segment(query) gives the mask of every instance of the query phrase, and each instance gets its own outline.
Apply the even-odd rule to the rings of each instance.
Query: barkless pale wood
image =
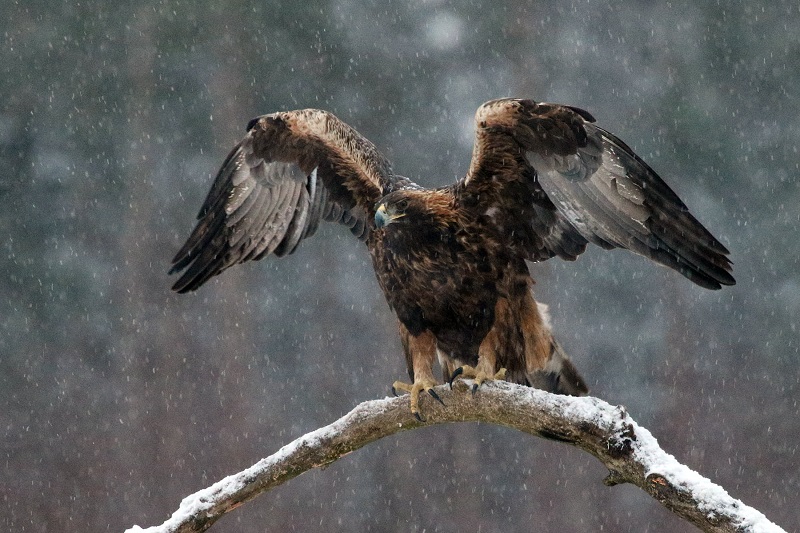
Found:
[[[723,489],[681,464],[661,449],[648,430],[637,425],[624,410],[592,397],[580,398],[550,394],[539,390],[501,382],[482,387],[475,397],[468,393],[464,382],[458,382],[451,392],[445,385],[435,388],[446,406],[431,400],[424,403],[425,422],[416,421],[408,407],[408,397],[382,399],[364,402],[335,422],[301,437],[246,470],[230,476],[184,499],[176,512],[162,525],[144,529],[134,525],[128,533],[203,532],[225,514],[247,501],[313,468],[325,466],[345,455],[387,435],[424,426],[449,422],[478,421],[514,428],[526,433],[571,444],[597,457],[611,471],[604,481],[608,485],[630,483],[640,487],[680,517],[709,532],[775,532],[784,531],[759,512],[728,495]]]

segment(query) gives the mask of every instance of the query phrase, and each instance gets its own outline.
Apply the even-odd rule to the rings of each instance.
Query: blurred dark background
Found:
[[[532,265],[539,299],[550,304],[556,333],[599,397],[625,406],[673,455],[791,531],[799,524],[798,315],[800,311],[798,149],[800,18],[796,2],[499,1],[321,2],[132,0],[116,2],[27,1],[0,6],[0,227],[3,273],[0,283],[0,529],[11,531],[114,531],[162,523],[183,497],[270,454],[294,438],[334,420],[361,401],[384,396],[405,370],[393,317],[378,289],[365,248],[342,227],[325,227],[293,256],[236,267],[190,296],[171,294],[168,261],[189,233],[213,175],[251,116],[305,106],[330,109],[370,139],[393,161],[395,170],[425,185],[448,184],[466,171],[471,150],[473,111],[486,99],[512,95],[582,106],[635,148],[686,201],[701,221],[731,249],[738,285],[716,292],[700,290],[678,275],[630,254],[592,249],[575,262]],[[603,486],[604,468],[593,458],[569,447],[494,427],[464,424],[426,429],[381,440],[321,471],[308,473],[253,501],[216,524],[214,531],[317,530],[398,531],[694,531],[636,488]]]

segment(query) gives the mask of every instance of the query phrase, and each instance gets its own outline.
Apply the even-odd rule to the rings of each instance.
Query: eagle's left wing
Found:
[[[699,285],[711,289],[734,284],[727,249],[689,212],[687,207],[650,167],[617,137],[595,125],[591,114],[577,108],[515,99],[503,99],[485,103],[476,114],[476,139],[470,170],[458,188],[463,205],[484,217],[487,223],[497,226],[513,246],[529,259],[540,260],[556,255],[571,260],[583,252],[588,241],[606,248],[625,248],[672,268]]]

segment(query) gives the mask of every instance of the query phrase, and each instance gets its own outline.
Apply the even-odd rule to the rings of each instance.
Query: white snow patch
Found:
[[[732,517],[736,525],[752,532],[783,532],[784,530],[770,521],[759,511],[730,496],[723,488],[680,463],[671,455],[662,450],[650,432],[629,419],[637,438],[634,444],[634,455],[646,468],[646,476],[653,474],[661,475],[674,486],[682,488],[690,493],[694,499],[698,501],[700,510],[705,511],[709,517],[721,514]]]
[[[616,428],[621,438],[625,438],[621,433],[631,426],[637,439],[631,442],[635,459],[645,466],[645,476],[652,474],[659,474],[675,487],[683,488],[699,503],[698,507],[710,517],[721,514],[730,517],[736,525],[751,533],[777,533],[785,531],[771,521],[761,512],[730,496],[723,488],[680,463],[671,455],[663,451],[655,438],[648,430],[640,426],[627,415],[621,406],[616,407],[594,397],[571,397],[555,395],[531,388],[517,388],[514,395],[527,402],[526,396],[535,403],[547,405],[551,409],[572,420],[592,422],[602,428]],[[505,387],[509,384],[495,382],[493,386]]]

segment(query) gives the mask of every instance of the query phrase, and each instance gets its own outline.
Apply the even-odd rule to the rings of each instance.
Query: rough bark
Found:
[[[145,529],[135,526],[127,532],[197,532],[206,530],[225,514],[247,501],[313,468],[326,466],[343,456],[387,435],[420,427],[448,422],[479,421],[514,428],[526,433],[571,444],[595,456],[610,470],[604,482],[609,486],[629,482],[641,488],[677,515],[707,532],[775,532],[784,531],[758,511],[729,496],[722,488],[683,465],[661,449],[649,431],[636,424],[623,409],[591,397],[578,398],[556,395],[503,382],[486,385],[473,397],[462,382],[451,391],[443,385],[435,389],[446,405],[423,400],[425,422],[418,421],[410,414],[407,397],[382,399],[364,402],[334,423],[302,436],[246,470],[230,476],[184,499],[176,512],[163,524]]]

